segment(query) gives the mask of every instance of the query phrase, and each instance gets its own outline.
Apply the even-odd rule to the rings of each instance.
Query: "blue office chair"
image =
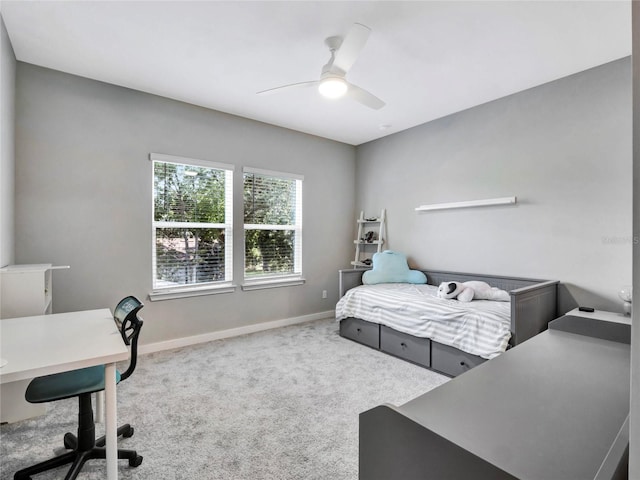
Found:
[[[105,389],[105,366],[101,365],[72,371],[35,378],[30,383],[25,394],[26,400],[31,403],[41,403],[65,399],[77,396],[79,399],[78,434],[66,433],[64,437],[64,446],[71,451],[19,471],[14,476],[15,480],[28,480],[34,475],[72,462],[72,464],[64,480],[71,480],[76,478],[85,462],[90,459],[106,458],[105,437],[95,438],[95,426],[91,398],[91,394]],[[143,304],[132,295],[121,300],[114,310],[114,318],[125,343],[131,347],[130,364],[123,374],[116,370],[116,383],[128,378],[136,368],[138,338],[143,322],[137,315]],[[130,467],[136,467],[141,464],[143,457],[133,450],[118,449],[118,459],[128,459]],[[118,436],[131,437],[135,430],[127,423],[117,429]]]

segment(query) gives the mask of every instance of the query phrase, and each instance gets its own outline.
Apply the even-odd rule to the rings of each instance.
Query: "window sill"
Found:
[[[235,292],[237,286],[232,284],[226,284],[222,285],[210,285],[199,287],[192,287],[158,290],[152,291],[149,295],[150,301],[159,301],[208,295],[231,293]]]
[[[248,281],[241,286],[243,291],[249,291],[262,289],[286,287],[302,285],[307,281],[301,277],[290,278],[264,279],[252,281]]]

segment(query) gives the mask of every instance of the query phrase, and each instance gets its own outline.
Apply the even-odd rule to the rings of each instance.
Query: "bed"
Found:
[[[339,271],[340,299],[336,308],[336,318],[340,323],[340,335],[344,337],[403,359],[454,377],[498,355],[507,349],[521,343],[546,329],[548,322],[556,318],[557,281],[548,281],[511,277],[429,270],[421,270],[427,277],[427,285],[395,284],[362,286],[362,274],[368,269],[352,269]],[[476,300],[469,303],[434,298],[436,286],[445,281],[465,282],[472,280],[483,281],[493,286],[509,292],[511,302]],[[424,313],[423,304],[431,303],[431,313]],[[401,308],[392,308],[394,304]]]

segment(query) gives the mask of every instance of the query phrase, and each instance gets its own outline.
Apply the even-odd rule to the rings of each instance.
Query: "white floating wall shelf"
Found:
[[[453,209],[485,206],[504,205],[513,204],[517,203],[517,199],[516,195],[511,197],[506,197],[489,199],[466,201],[460,202],[444,203],[428,205],[423,205],[415,208],[416,212],[449,209]]]

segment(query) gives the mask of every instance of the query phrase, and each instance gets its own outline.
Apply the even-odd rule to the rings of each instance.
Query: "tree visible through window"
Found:
[[[245,280],[301,274],[302,212],[302,178],[291,175],[248,169],[244,169],[244,199],[245,254]]]
[[[180,163],[172,156],[152,154],[154,177],[153,191],[154,247],[153,260],[154,274],[153,285],[155,289],[220,282],[230,282],[232,273],[231,255],[232,243],[232,169],[215,164],[208,166],[208,162]]]

